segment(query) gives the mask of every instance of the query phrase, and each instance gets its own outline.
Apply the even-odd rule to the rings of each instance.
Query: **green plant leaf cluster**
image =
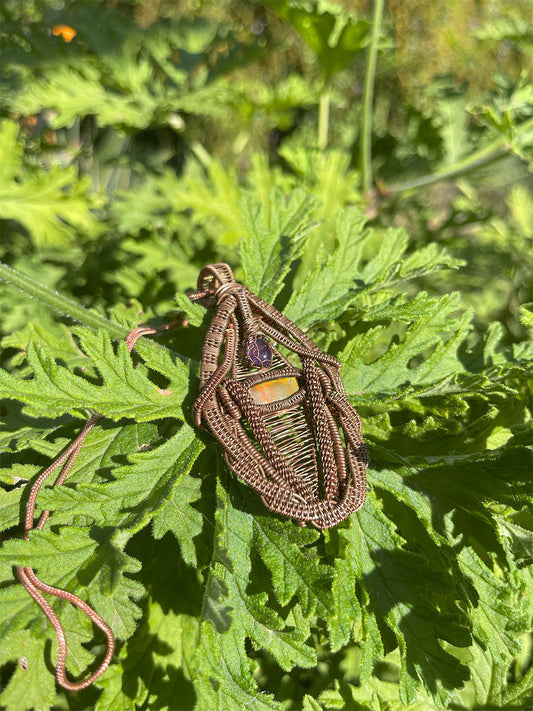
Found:
[[[0,152],[9,159],[2,163],[0,174],[0,218],[6,220],[15,220],[32,232],[37,245],[48,244],[64,244],[73,239],[76,233],[80,231],[89,235],[97,235],[101,230],[98,221],[91,210],[92,204],[87,193],[88,181],[79,181],[75,167],[69,165],[66,169],[56,165],[49,171],[31,169],[22,165],[22,146],[17,141],[18,128],[15,123],[4,121],[0,129]]]
[[[435,8],[390,4],[374,34],[370,16],[333,2],[183,3],[8,0],[0,6],[0,339],[0,531],[0,704],[3,708],[192,711],[372,709],[523,709],[533,703],[532,424],[531,90],[532,42],[521,8],[505,2],[441,8],[443,20],[475,28],[462,44],[435,30]],[[204,264],[228,261],[236,278],[303,328],[323,350],[339,358],[345,390],[361,417],[370,455],[367,501],[361,510],[335,529],[320,532],[270,514],[256,495],[232,475],[212,437],[190,423],[204,338],[212,313],[186,298]],[[12,573],[17,565],[32,565],[43,580],[81,596],[113,627],[118,646],[111,666],[92,688],[74,694],[54,687],[57,646],[51,626]],[[30,484],[70,443],[93,413],[100,414],[63,486],[47,482],[37,497],[37,512],[53,512],[45,527],[23,540],[22,522]],[[76,608],[50,598],[69,640],[68,675],[80,679],[104,652],[103,637]],[[130,354],[123,339],[142,322],[157,327],[174,322],[174,327],[138,341]],[[371,127],[371,191],[363,188],[360,156],[369,152],[361,125]],[[469,84],[458,68],[460,53],[477,59],[478,73]],[[363,85],[371,43],[378,54],[374,86]],[[421,25],[431,29],[431,60],[422,72],[418,63],[429,56]],[[77,30],[70,43],[52,30],[63,23]],[[371,116],[363,107],[368,90],[375,95]],[[443,70],[416,86],[434,63]]]
[[[281,707],[254,679],[253,669],[265,652],[282,671],[314,668],[327,646],[336,654],[355,643],[361,651],[360,684],[371,678],[373,663],[396,647],[399,651],[398,699],[408,705],[427,694],[442,708],[472,682],[462,650],[480,655],[500,677],[489,700],[495,704],[509,692],[505,677],[514,656],[520,651],[519,635],[528,630],[530,577],[522,568],[524,528],[514,525],[529,503],[530,425],[523,385],[531,375],[531,356],[514,357],[494,341],[469,343],[472,330],[469,311],[457,319],[460,303],[455,295],[434,298],[422,293],[410,300],[394,292],[395,281],[454,264],[441,249],[406,257],[407,238],[399,229],[379,237],[353,208],[339,215],[336,243],[331,255],[321,250],[298,298],[293,293],[286,310],[299,324],[313,328],[336,319],[337,331],[329,338],[329,351],[341,357],[346,388],[361,412],[372,459],[368,500],[362,510],[339,529],[319,534],[269,516],[254,495],[216,463],[215,446],[209,441],[207,466],[194,465],[205,446],[187,423],[162,442],[157,427],[143,423],[183,418],[179,404],[188,398],[190,383],[184,364],[164,348],[143,350],[144,367],[169,379],[164,393],[152,384],[121,343],[116,354],[107,335],[77,328],[80,346],[101,384],[56,364],[43,346],[28,346],[29,379],[2,374],[2,396],[23,403],[23,418],[80,412],[88,401],[109,423],[91,434],[66,487],[44,490],[38,504],[54,511],[53,528],[32,533],[29,541],[7,540],[0,556],[6,579],[13,565],[32,565],[50,582],[85,596],[112,624],[119,640],[129,639],[141,613],[137,602],[144,594],[138,561],[129,552],[129,542],[151,522],[155,541],[172,532],[180,547],[164,545],[185,566],[202,572],[194,584],[201,601],[197,613],[175,623],[192,625],[197,643],[185,667],[198,707],[235,708],[260,695],[265,709]],[[275,193],[269,198],[276,221],[268,221],[260,203],[244,192],[246,211],[258,221],[240,247],[242,265],[261,295],[281,293],[292,262],[305,247],[315,203],[298,194],[280,210]],[[4,634],[12,647],[26,625],[39,614],[15,582],[3,590]],[[279,243],[266,239],[254,249],[254,230],[279,230],[290,261],[280,263]],[[6,501],[6,526],[16,523],[15,502],[25,490],[19,486]],[[91,635],[86,622],[79,641]],[[113,693],[106,680],[104,698]],[[125,455],[130,464],[113,463]],[[212,493],[201,503],[204,487]],[[123,674],[133,673],[125,663]]]

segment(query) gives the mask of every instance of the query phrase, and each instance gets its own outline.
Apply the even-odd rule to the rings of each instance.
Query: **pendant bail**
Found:
[[[236,283],[231,268],[225,263],[209,264],[201,270],[198,278],[197,285],[198,299],[207,307],[214,306],[217,302],[219,289],[226,284]],[[189,295],[190,298],[195,295]]]

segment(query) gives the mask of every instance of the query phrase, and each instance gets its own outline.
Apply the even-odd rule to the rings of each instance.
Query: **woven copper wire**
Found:
[[[274,512],[323,529],[335,526],[361,507],[365,501],[368,454],[361,432],[360,418],[346,396],[339,372],[340,364],[337,359],[323,352],[298,326],[235,280],[227,264],[214,264],[206,267],[200,272],[196,297],[216,309],[204,342],[200,374],[201,391],[194,405],[194,417],[197,423],[203,422],[221,444],[231,470],[259,494],[268,508]],[[297,377],[299,390],[285,399],[263,404],[256,403],[249,392],[252,385],[286,377]],[[265,368],[250,365],[243,344],[251,334],[261,335],[269,340],[274,354],[271,365]],[[301,368],[294,368],[279,346],[300,358]]]
[[[340,365],[337,359],[323,352],[291,321],[236,281],[228,264],[207,265],[199,274],[197,292],[189,298],[202,300],[206,306],[216,306],[216,311],[204,341],[200,373],[201,391],[194,405],[193,415],[198,424],[204,422],[222,446],[229,466],[235,474],[260,494],[266,506],[272,511],[292,518],[303,525],[309,522],[321,530],[334,526],[362,507],[365,499],[368,456],[362,435],[360,418],[346,396],[339,373]],[[81,690],[92,684],[109,666],[114,652],[115,641],[112,630],[94,610],[76,595],[43,583],[29,566],[18,566],[17,573],[21,582],[49,619],[57,635],[59,648],[55,679],[67,690]],[[77,606],[105,633],[107,645],[106,654],[97,669],[83,681],[71,682],[66,675],[67,640],[61,622],[42,593],[62,598]],[[64,468],[54,485],[62,484],[80,451],[86,436],[100,418],[97,414],[88,421],[80,434],[32,486],[25,519],[25,539],[33,529],[42,529],[51,512],[44,511],[36,525],[34,519],[37,495],[45,480],[65,462]],[[272,343],[273,357],[268,369],[253,367],[247,361],[243,346],[245,339],[254,334],[261,334],[299,357],[302,367],[297,369]],[[250,386],[270,380],[296,377],[300,388],[285,399],[258,405],[250,395]],[[126,341],[130,352],[139,337],[171,328],[175,323],[159,328],[141,326],[130,333]]]

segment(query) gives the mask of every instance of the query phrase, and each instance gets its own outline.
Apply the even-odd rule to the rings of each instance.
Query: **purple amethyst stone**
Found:
[[[251,335],[246,340],[246,355],[250,363],[254,366],[262,368],[263,367],[268,367],[272,365],[273,355],[269,342],[263,337],[258,335]]]

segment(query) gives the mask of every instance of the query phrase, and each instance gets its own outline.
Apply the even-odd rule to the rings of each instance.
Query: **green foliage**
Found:
[[[202,9],[172,3],[35,0],[28,4],[9,0],[1,5],[0,259],[14,269],[0,267],[1,398],[0,549],[0,705],[8,711],[39,709],[286,710],[527,708],[532,702],[532,391],[533,265],[531,255],[531,89],[524,72],[532,65],[531,34],[517,7],[507,18],[504,1],[472,35],[481,62],[495,42],[515,45],[520,68],[499,73],[484,94],[453,75],[436,77],[425,89],[397,82],[404,15],[394,4],[382,20],[383,36],[371,38],[369,18],[330,2],[202,3]],[[231,475],[211,437],[190,425],[191,408],[198,390],[198,362],[209,314],[186,297],[202,265],[228,260],[239,279],[301,326],[325,350],[338,357],[347,394],[360,413],[371,459],[367,503],[338,528],[319,533],[271,515],[255,494]],[[80,595],[110,623],[119,642],[113,663],[93,688],[74,694],[53,688],[57,643],[40,610],[12,574],[16,565],[32,565],[42,580]],[[28,485],[63,451],[92,412],[100,414],[63,486],[45,485],[37,498],[37,512],[52,510],[50,522],[23,541],[22,528]],[[359,77],[365,76],[366,43],[380,41],[373,121],[374,191],[365,195],[357,167],[363,140]],[[82,613],[64,602],[51,600],[68,636],[68,674],[81,678],[103,650],[102,639]],[[169,324],[179,310],[185,322],[128,351],[122,337],[140,323]],[[78,32],[70,43],[51,32],[62,23]],[[327,151],[317,135],[329,126]]]
[[[178,359],[174,364],[166,353],[161,353],[153,359],[148,356],[147,365],[169,378],[171,389],[161,391],[133,366],[125,343],[120,344],[115,355],[109,336],[101,331],[97,335],[87,331],[78,330],[83,350],[92,361],[92,367],[104,380],[103,386],[97,386],[76,377],[65,368],[56,364],[40,345],[30,342],[26,352],[28,363],[34,374],[32,381],[19,380],[5,372],[2,373],[0,387],[4,397],[12,396],[27,403],[26,413],[35,416],[68,412],[79,414],[89,403],[100,413],[115,420],[131,416],[134,410],[138,420],[143,421],[179,415],[182,396],[187,380],[187,370]],[[47,404],[43,408],[43,396],[46,392],[45,400]],[[151,400],[152,406],[146,404]]]
[[[22,146],[17,141],[17,124],[5,120],[0,126],[0,152],[8,159],[3,161],[0,171],[0,218],[16,220],[31,232],[37,246],[58,243],[65,243],[73,239],[77,231],[95,235],[100,231],[97,220],[91,211],[92,204],[87,194],[88,180],[78,180],[77,172],[73,165],[63,169],[58,165],[53,166],[50,171],[24,169],[21,162]]]
[[[156,429],[139,431],[133,445],[132,432],[148,420],[180,416],[179,405],[191,387],[184,366],[163,348],[143,351],[145,366],[167,377],[172,395],[162,394],[133,363],[123,343],[115,354],[107,335],[76,329],[82,349],[101,385],[54,363],[44,347],[30,344],[26,350],[31,380],[2,374],[2,395],[23,403],[23,417],[82,411],[84,402],[116,423],[91,436],[70,479],[77,486],[44,491],[38,504],[54,511],[54,529],[33,532],[29,541],[7,540],[0,556],[5,578],[13,565],[33,564],[45,579],[83,595],[112,623],[119,640],[131,637],[140,611],[135,602],[143,593],[143,585],[128,576],[139,571],[139,563],[126,552],[129,540],[152,520],[156,540],[171,531],[179,543],[184,566],[201,566],[201,612],[194,616],[199,645],[188,666],[199,708],[236,708],[258,695],[245,645],[248,638],[256,651],[267,650],[282,671],[315,666],[317,650],[308,643],[313,636],[338,651],[355,641],[362,649],[361,683],[370,677],[373,661],[391,645],[400,647],[399,698],[408,705],[424,692],[443,707],[470,677],[459,651],[465,647],[484,650],[502,676],[518,651],[517,635],[527,630],[531,613],[524,599],[531,578],[520,573],[520,552],[513,551],[516,528],[506,527],[506,545],[500,531],[528,506],[531,451],[523,445],[529,427],[522,383],[531,374],[532,358],[516,359],[493,343],[466,345],[471,331],[469,315],[453,318],[460,304],[455,295],[431,298],[422,293],[410,300],[393,294],[394,279],[450,265],[449,257],[434,248],[415,260],[402,256],[408,242],[403,231],[388,231],[385,251],[376,231],[367,229],[359,212],[351,209],[339,216],[336,248],[329,257],[320,252],[299,297],[293,293],[286,312],[304,327],[336,319],[340,330],[330,341],[329,352],[341,354],[347,391],[362,410],[373,463],[368,501],[360,512],[338,530],[319,534],[267,516],[256,497],[219,467],[216,501],[199,503],[204,484],[214,491],[213,464],[199,469],[212,478],[202,484],[193,464],[204,447],[188,424],[162,443]],[[277,194],[270,195],[271,218],[261,213],[261,204],[244,193],[245,209],[267,228],[277,225],[293,260],[302,249],[315,206],[297,194],[281,209]],[[293,261],[281,265],[277,249],[255,249],[253,228],[239,249],[245,274],[260,276],[256,287],[261,295],[279,293]],[[9,598],[18,590],[18,604],[3,607],[6,644],[37,614],[15,584],[1,591]],[[110,449],[118,436],[131,464],[112,467],[112,481],[101,480],[102,453],[111,464]],[[7,498],[6,526],[14,523],[13,500]],[[269,695],[262,697],[264,708],[279,708]]]
[[[326,2],[319,2],[314,5],[305,1],[285,0],[268,0],[266,4],[293,26],[313,52],[316,58],[319,69],[325,78],[329,78],[333,73],[346,67],[363,48],[366,43],[369,25],[368,21],[356,17],[334,3]]]

